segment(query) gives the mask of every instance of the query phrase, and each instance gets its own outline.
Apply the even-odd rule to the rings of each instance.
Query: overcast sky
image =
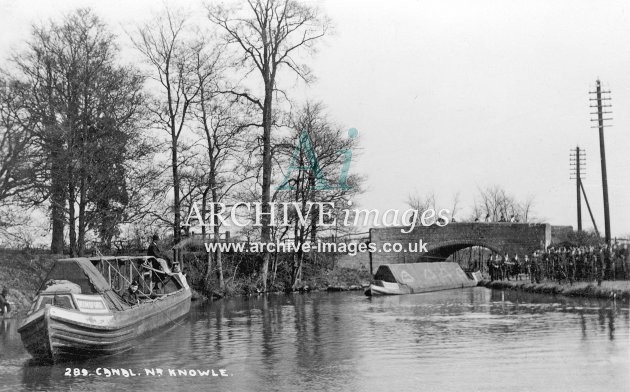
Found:
[[[336,33],[328,37],[311,63],[318,81],[307,89],[297,88],[292,95],[299,100],[310,98],[324,101],[335,121],[359,130],[362,146],[361,156],[351,169],[368,175],[368,191],[359,198],[363,207],[404,209],[408,194],[434,192],[446,208],[457,191],[461,194],[459,218],[467,216],[478,188],[498,184],[520,199],[535,196],[534,213],[552,223],[575,225],[575,183],[569,179],[569,150],[578,144],[587,150],[587,176],[584,184],[599,227],[604,232],[598,133],[591,127],[588,94],[599,76],[605,88],[612,90],[614,126],[606,131],[612,236],[630,235],[630,69],[630,1],[508,1],[504,0],[486,1],[367,1],[329,0],[318,3],[335,23]],[[118,33],[149,17],[154,0],[130,1],[126,0],[92,1],[84,0],[50,1],[0,0],[0,49],[4,58],[27,38],[31,23],[59,16],[78,6],[91,6]],[[584,205],[583,220],[586,228],[592,226]],[[197,2],[171,2],[193,6]]]

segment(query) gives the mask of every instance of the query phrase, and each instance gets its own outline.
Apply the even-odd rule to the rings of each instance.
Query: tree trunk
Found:
[[[310,230],[311,244],[315,244],[317,239],[317,217],[319,213],[317,205],[313,205],[311,216],[311,226]],[[312,189],[315,189],[315,176],[309,172],[309,189],[308,187],[309,193],[309,201],[315,201]]]
[[[204,224],[206,219],[207,211],[207,195],[210,189],[210,186],[207,186],[202,195],[202,206],[201,215],[204,220]],[[202,236],[205,240],[206,238],[207,230],[205,224],[201,226],[202,232]]]
[[[270,80],[265,80],[265,96],[263,108],[263,165],[262,170],[263,174],[262,189],[262,218],[261,241],[267,244],[271,239],[271,232],[269,212],[270,212],[270,197],[272,162],[271,139],[272,113],[272,99],[273,87]],[[270,255],[266,248],[263,254],[263,262],[261,274],[263,282],[263,291],[267,292],[267,283]]]
[[[51,169],[50,173],[51,179],[51,213],[52,227],[51,254],[62,254],[64,251],[65,203],[66,205],[64,178],[65,178],[64,161],[62,154],[63,148],[63,143],[60,137],[52,137],[50,149]],[[54,134],[55,122],[54,115],[49,114],[47,121],[48,123],[46,130],[47,135]],[[49,75],[49,81],[48,90],[49,96],[48,109],[52,112],[53,108],[52,95],[52,89]]]
[[[224,277],[222,265],[222,254],[220,250],[218,250],[217,253],[216,260],[218,272],[219,282],[219,287],[222,291],[225,288]]]
[[[216,163],[213,158],[214,156],[210,154],[211,161],[210,172],[210,188],[212,199],[213,207],[215,207],[219,200],[219,196],[217,192],[217,183],[216,178],[217,174],[216,169]],[[219,284],[219,288],[222,290],[225,288],[223,271],[222,264],[222,257],[221,250],[217,247],[216,254],[216,261]],[[215,243],[219,243],[221,239],[220,238],[220,232],[219,221],[217,215],[213,213],[213,223],[214,237]],[[203,218],[205,219],[205,215]]]
[[[222,256],[221,251],[217,246],[216,253],[216,261],[217,269],[219,284],[219,289],[224,289],[224,280],[222,264]],[[221,241],[220,236],[220,229],[218,225],[218,219],[216,215],[213,216],[214,224],[214,240],[217,244]],[[212,191],[214,200],[216,197],[216,192],[214,189]]]
[[[76,218],[75,213],[75,190],[71,179],[68,188],[68,219],[69,231],[70,253],[72,257],[76,257],[77,253],[77,241],[76,226],[75,222]]]
[[[213,256],[211,252],[207,252],[207,266],[206,273],[204,278],[205,284],[206,289],[209,289],[211,287],[212,269],[212,262]]]
[[[173,240],[175,244],[179,243],[180,239],[180,230],[181,226],[180,217],[180,209],[181,205],[180,196],[180,185],[178,169],[178,161],[177,138],[175,132],[174,125],[173,123],[172,136],[172,166],[173,188],[173,207],[174,211],[173,236]]]
[[[275,284],[276,279],[277,275],[278,261],[278,252],[275,252],[274,255],[273,267],[272,280],[272,285]]]
[[[204,280],[206,288],[211,289],[213,256],[212,252],[207,252],[207,268]],[[207,212],[207,194],[211,189],[213,185],[209,185],[205,190],[203,194],[202,205],[202,217],[205,223],[206,216]],[[206,239],[206,227],[202,224],[202,235],[205,241]],[[209,180],[212,182],[212,179]]]
[[[78,235],[77,252],[78,256],[83,256],[85,247],[86,218],[85,213],[87,201],[85,180],[84,176],[81,180],[81,185],[79,205],[78,230]]]
[[[297,289],[299,284],[301,284],[302,278],[302,269],[304,253],[300,251],[297,255],[298,264],[298,268],[297,268],[295,280],[293,284],[293,290]]]
[[[65,194],[62,177],[62,168],[59,162],[59,152],[54,150],[51,154],[52,165],[51,172],[51,212],[52,228],[51,251],[52,254],[62,254],[64,251],[64,237],[65,217],[64,208],[66,203]]]

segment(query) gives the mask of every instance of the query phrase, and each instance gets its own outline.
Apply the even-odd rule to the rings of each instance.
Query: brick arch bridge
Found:
[[[402,233],[400,229],[409,230],[402,227],[380,228],[374,228],[370,230],[370,241],[376,244],[378,250],[382,250],[385,243],[399,243],[406,249],[421,240],[426,246],[427,252],[422,253],[400,252],[388,252],[378,251],[371,254],[373,272],[377,269],[379,265],[389,263],[401,263],[444,260],[457,251],[463,249],[474,246],[482,246],[499,253],[517,254],[521,256],[563,240],[568,232],[573,231],[571,226],[552,226],[548,224],[514,223],[488,223],[476,222],[474,223],[450,223],[443,227],[434,225],[426,227],[422,226],[414,228],[410,233]]]

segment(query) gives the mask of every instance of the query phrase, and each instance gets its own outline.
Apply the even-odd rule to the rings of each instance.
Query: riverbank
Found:
[[[48,254],[42,251],[34,250],[1,249],[0,252],[0,290],[6,287],[8,291],[7,299],[13,307],[9,317],[16,317],[24,314],[30,306],[31,301],[45,276],[52,266],[56,257],[61,257]]]
[[[295,292],[327,291],[332,292],[362,290],[368,287],[372,277],[367,270],[342,267],[337,266],[330,268],[321,266],[305,265],[303,269],[303,278],[294,289],[286,279],[277,280],[271,284],[267,293],[272,294]],[[260,278],[255,275],[242,275],[234,279],[229,279],[224,290],[216,289],[217,284],[215,280],[210,290],[206,289],[202,280],[192,278],[189,282],[195,291],[208,298],[215,299],[262,294]]]
[[[8,289],[8,300],[13,308],[10,317],[19,317],[26,313],[35,294],[47,273],[53,266],[55,259],[68,256],[56,255],[51,255],[42,250],[30,250],[0,249],[0,290],[5,287]],[[303,270],[303,279],[296,291],[302,292],[313,291],[335,291],[360,290],[370,282],[371,276],[365,268],[359,269],[340,267],[333,264],[329,266],[305,264]],[[221,292],[205,291],[200,283],[203,275],[203,269],[198,270],[190,269],[188,273],[189,282],[194,289],[196,297],[234,297],[242,295],[259,294],[255,274],[241,274],[235,279],[228,279],[229,290]],[[281,292],[286,291],[286,285],[276,284],[271,287],[271,292]]]
[[[532,283],[522,280],[518,281],[506,281],[504,280],[498,281],[483,280],[479,282],[479,286],[495,289],[510,290],[517,290],[534,293],[557,295],[562,295],[576,297],[583,297],[605,299],[614,299],[626,302],[630,301],[630,281],[603,281],[600,287],[595,282],[576,282],[572,285],[568,284],[558,284],[557,282],[547,281],[540,283]]]

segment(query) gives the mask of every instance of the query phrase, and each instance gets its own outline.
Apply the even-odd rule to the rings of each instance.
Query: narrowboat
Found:
[[[421,263],[385,264],[380,265],[375,274],[370,286],[364,293],[368,296],[412,294],[417,293],[477,286],[477,275],[468,276],[457,263],[451,262],[423,262]]]
[[[133,348],[140,337],[161,327],[175,323],[190,311],[191,291],[187,283],[185,275],[180,272],[177,264],[171,269],[166,261],[152,257],[113,256],[93,258],[74,258],[57,260],[40,287],[27,315],[18,328],[23,344],[31,355],[38,359],[54,362],[121,353]],[[124,296],[132,283],[138,286],[138,294],[134,296]]]

